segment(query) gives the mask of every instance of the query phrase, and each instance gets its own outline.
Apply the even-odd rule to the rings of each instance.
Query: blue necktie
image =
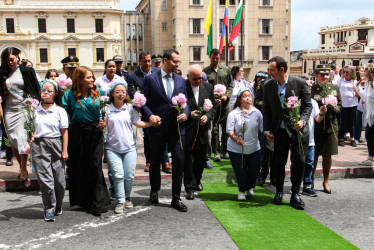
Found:
[[[165,75],[167,86],[167,95],[170,100],[172,96],[172,92],[171,79],[170,81],[171,76],[168,74],[166,75]]]

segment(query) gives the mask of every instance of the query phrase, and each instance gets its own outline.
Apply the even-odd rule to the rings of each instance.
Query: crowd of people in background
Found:
[[[165,50],[163,55],[142,51],[139,55],[139,67],[131,74],[122,68],[123,58],[118,54],[104,63],[103,75],[97,77],[89,67],[81,66],[77,57],[69,56],[61,60],[63,75],[55,69],[49,69],[43,80],[35,73],[32,62],[26,59],[20,60],[20,50],[10,47],[1,52],[0,76],[2,147],[7,166],[13,165],[12,159],[14,155],[20,166],[18,178],[22,184],[28,181],[27,161],[31,150],[32,156],[32,167],[36,174],[40,187],[44,208],[44,220],[53,222],[56,216],[61,215],[65,190],[68,183],[70,206],[78,206],[98,217],[107,211],[112,199],[118,201],[113,213],[120,214],[134,206],[130,199],[137,163],[137,136],[133,127],[142,128],[144,151],[146,163],[144,171],[149,172],[150,186],[149,202],[153,204],[159,204],[158,193],[161,187],[161,171],[172,175],[172,196],[171,207],[185,213],[188,207],[181,200],[182,185],[184,185],[187,200],[194,200],[196,191],[203,191],[202,176],[205,169],[212,169],[211,159],[216,162],[229,158],[235,174],[238,186],[238,200],[242,201],[255,196],[255,185],[264,185],[269,174],[270,184],[276,187],[273,204],[282,205],[284,191],[285,165],[291,152],[291,191],[290,205],[297,209],[304,209],[305,205],[300,194],[316,197],[318,193],[315,189],[315,172],[322,155],[323,191],[331,195],[329,176],[332,164],[332,155],[338,154],[338,147],[346,146],[345,140],[354,148],[365,140],[360,136],[364,126],[369,158],[359,164],[372,166],[374,161],[374,97],[373,93],[374,62],[358,67],[346,65],[339,71],[335,64],[323,64],[315,66],[315,81],[288,74],[288,65],[282,57],[276,56],[268,61],[267,69],[257,72],[253,81],[244,79],[244,69],[241,64],[230,68],[221,64],[219,50],[214,49],[209,53],[210,65],[204,68],[197,64],[189,65],[185,79],[178,67],[181,63],[178,51],[171,49]],[[40,101],[34,108],[33,130],[24,128],[28,113],[23,107],[26,99]],[[109,189],[105,183],[102,162],[108,163]],[[140,93],[146,102],[137,107],[135,98]]]

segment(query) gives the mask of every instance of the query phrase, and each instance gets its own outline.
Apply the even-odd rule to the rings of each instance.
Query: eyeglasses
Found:
[[[179,61],[169,60],[171,61],[176,65],[180,65],[181,63],[181,61]]]
[[[42,88],[44,89],[41,89],[42,94],[43,93],[46,93],[51,94],[55,92],[54,90],[46,89]]]
[[[198,77],[196,78],[192,78],[193,82],[194,81],[202,80],[204,78],[202,77]]]

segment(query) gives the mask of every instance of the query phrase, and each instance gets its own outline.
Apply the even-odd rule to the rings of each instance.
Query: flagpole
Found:
[[[211,36],[210,47],[212,50],[213,46],[213,2],[211,6],[212,19],[211,32]],[[209,57],[210,55],[210,50],[209,52]]]
[[[226,65],[227,67],[229,63],[228,61],[229,57],[228,59],[229,55],[228,54],[228,34],[229,24],[227,28],[226,29],[226,30],[225,41],[226,39],[225,44],[226,44],[225,48],[226,60]]]
[[[241,28],[240,26],[241,32],[241,66],[243,67],[244,52],[243,48],[244,50],[243,43],[243,23],[241,23]]]

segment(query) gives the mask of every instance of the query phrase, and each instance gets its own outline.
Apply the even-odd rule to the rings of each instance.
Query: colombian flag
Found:
[[[205,18],[204,25],[208,38],[207,51],[207,55],[210,56],[211,47],[212,35],[212,0],[210,0],[208,10]]]
[[[225,44],[225,38],[226,30],[228,27],[228,0],[226,0],[224,15],[223,23],[222,26],[222,30],[220,38],[220,44],[219,49],[221,55],[222,53],[222,49]]]

